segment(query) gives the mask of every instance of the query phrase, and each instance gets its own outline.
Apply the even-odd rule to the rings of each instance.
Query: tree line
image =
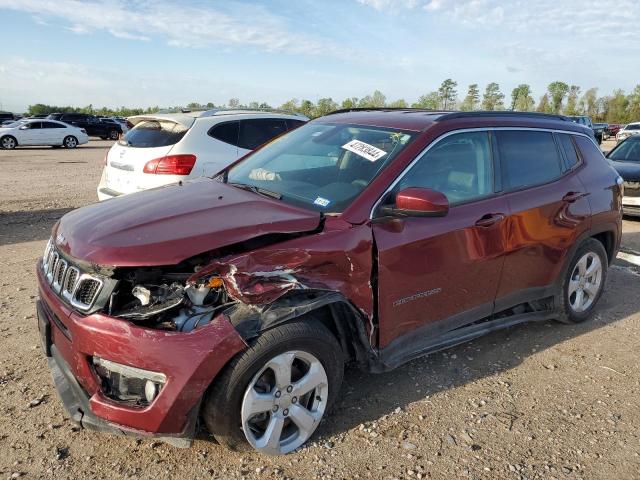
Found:
[[[417,101],[410,104],[404,99],[389,101],[383,93],[377,90],[361,98],[350,97],[338,102],[329,97],[320,98],[314,102],[308,99],[291,99],[276,108],[299,113],[311,118],[322,116],[339,109],[362,108],[421,108],[437,110],[460,110],[464,111],[491,110],[533,111],[547,113],[562,114],[570,116],[587,115],[595,122],[620,123],[627,123],[640,120],[640,84],[631,92],[627,94],[621,89],[616,89],[610,95],[598,96],[598,88],[590,88],[583,92],[580,86],[555,81],[549,84],[546,91],[536,100],[529,84],[521,84],[512,90],[509,97],[502,92],[498,83],[492,82],[486,85],[482,93],[478,84],[470,84],[463,99],[459,99],[457,82],[451,79],[445,79],[438,89],[420,96]],[[30,105],[27,114],[32,115],[59,112],[76,112],[107,116],[128,116],[161,111],[199,110],[218,108],[233,108],[268,109],[275,108],[267,103],[254,101],[244,104],[237,98],[233,98],[223,105],[216,105],[211,102],[204,104],[193,102],[186,105],[161,109],[157,106],[144,109],[122,107],[118,109],[110,109],[105,107],[94,109],[92,105],[84,107],[63,107],[40,104]]]

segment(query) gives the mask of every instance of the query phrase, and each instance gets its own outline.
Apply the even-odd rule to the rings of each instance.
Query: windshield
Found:
[[[319,211],[337,213],[342,212],[382,169],[396,157],[417,134],[403,131],[366,126],[329,124],[313,122],[305,125],[277,139],[251,155],[228,171],[227,182],[264,190],[283,201]]]
[[[609,159],[617,161],[640,162],[640,138],[635,137],[631,137],[622,143],[609,154]]]
[[[149,148],[170,146],[175,144],[183,138],[188,128],[180,124],[171,121],[159,120],[148,120],[139,122],[133,129],[128,131],[124,137],[119,143],[127,146],[139,148]]]
[[[23,124],[29,122],[27,121],[23,120],[19,120],[9,124],[3,124],[2,126],[6,128],[13,128],[21,126]]]

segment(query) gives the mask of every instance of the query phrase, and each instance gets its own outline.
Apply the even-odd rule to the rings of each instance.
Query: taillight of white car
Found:
[[[178,154],[174,155],[169,155],[151,160],[144,165],[143,172],[149,174],[185,175],[189,175],[194,167],[196,160],[196,156],[191,154]]]

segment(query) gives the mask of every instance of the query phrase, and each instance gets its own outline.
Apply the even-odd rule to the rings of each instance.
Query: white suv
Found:
[[[635,122],[627,125],[618,132],[616,136],[616,141],[620,142],[631,136],[636,135],[640,135],[640,122]]]
[[[135,126],[123,138],[114,144],[105,157],[105,165],[97,192],[99,201],[200,176],[212,176],[239,158],[276,137],[305,123],[308,119],[304,116],[265,111],[237,110],[208,110],[210,111],[169,114],[154,114],[129,117],[128,121]]]

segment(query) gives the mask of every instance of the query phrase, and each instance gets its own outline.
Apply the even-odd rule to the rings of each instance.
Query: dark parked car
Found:
[[[602,155],[589,130],[558,116],[503,112],[450,113],[408,109],[343,111],[311,121],[226,167],[219,175],[136,193],[72,211],[57,223],[37,271],[40,294],[37,309],[43,346],[64,404],[75,422],[104,431],[154,436],[187,446],[200,418],[222,445],[272,454],[291,452],[308,439],[340,393],[344,364],[349,361],[372,373],[392,369],[412,359],[522,322],[555,319],[565,323],[583,322],[593,314],[606,282],[608,267],[617,254],[621,236],[621,178]]]
[[[599,144],[600,142],[601,144],[602,140],[606,139],[609,125],[605,123],[594,123],[593,126],[594,135]]]
[[[5,121],[11,120],[15,120],[14,114],[10,112],[0,112],[0,123],[2,123]]]
[[[607,158],[611,161],[613,166],[624,180],[624,195],[622,200],[624,213],[628,215],[640,216],[640,136],[631,136],[617,145],[614,149],[607,154]]]
[[[79,113],[52,113],[47,118],[60,121],[83,128],[89,136],[99,137],[105,140],[108,139],[117,140],[122,133],[122,129],[120,125],[114,122],[101,122],[99,117],[91,115]]]
[[[599,144],[603,141],[602,130],[597,131],[594,124],[589,116],[570,116],[566,118],[568,118],[572,121],[588,128],[592,131],[594,137]]]

